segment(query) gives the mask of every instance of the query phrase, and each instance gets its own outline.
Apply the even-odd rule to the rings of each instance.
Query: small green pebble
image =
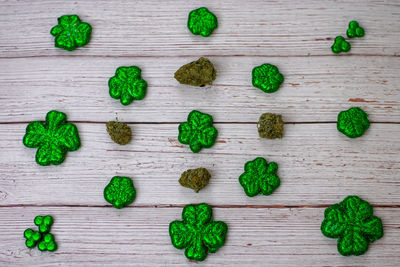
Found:
[[[195,35],[201,35],[204,37],[208,37],[218,26],[218,24],[217,17],[205,7],[201,7],[201,8],[193,10],[189,13],[187,25],[188,29]]]
[[[352,21],[349,23],[349,27],[347,31],[347,36],[350,38],[359,37],[363,37],[365,34],[364,29],[361,27],[360,27],[358,22],[356,21]]]
[[[357,107],[353,107],[345,111],[341,111],[338,115],[337,123],[337,127],[338,131],[342,133],[351,138],[356,138],[362,136],[369,127],[370,123],[368,119],[368,114],[364,112],[361,108]]]
[[[337,36],[334,41],[334,43],[331,47],[332,51],[333,52],[337,54],[342,52],[346,52],[350,51],[351,47],[350,43],[345,40],[343,36]]]
[[[45,216],[36,216],[34,220],[35,225],[37,225],[40,233],[46,233],[50,231],[52,224],[53,226],[54,221],[52,217],[53,216],[47,215]]]

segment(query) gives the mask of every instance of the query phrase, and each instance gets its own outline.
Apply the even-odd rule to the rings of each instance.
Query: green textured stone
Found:
[[[196,61],[191,62],[181,67],[175,72],[174,76],[177,81],[182,84],[202,87],[213,82],[216,78],[216,71],[212,63],[206,58],[201,57]]]

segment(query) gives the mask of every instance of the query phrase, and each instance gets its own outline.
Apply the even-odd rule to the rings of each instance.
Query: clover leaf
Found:
[[[239,177],[239,182],[247,196],[253,197],[261,193],[263,195],[270,195],[279,187],[280,183],[280,179],[276,173],[278,169],[278,164],[274,162],[267,163],[266,159],[259,157],[251,161],[247,162],[244,167],[245,172]]]
[[[67,151],[75,151],[81,146],[78,130],[74,124],[66,123],[67,117],[64,113],[53,110],[47,113],[45,122],[36,121],[29,123],[26,129],[26,133],[23,138],[23,143],[26,147],[33,148],[38,148],[36,155],[36,161],[39,165],[46,166],[51,164],[58,165],[64,162]]]
[[[347,31],[347,36],[350,38],[359,37],[363,37],[365,34],[365,32],[363,28],[358,25],[360,24],[356,21],[352,21],[349,23],[349,27]]]
[[[213,146],[218,135],[218,131],[213,125],[213,119],[211,115],[197,111],[198,110],[194,110],[189,113],[187,118],[187,122],[181,123],[178,128],[179,132],[178,139],[180,143],[185,144],[189,144],[190,148],[194,153],[198,153],[202,147],[209,148]]]
[[[345,111],[341,111],[338,115],[337,123],[337,127],[338,131],[342,133],[351,138],[356,138],[362,136],[369,127],[370,123],[368,119],[368,114],[364,112],[361,108],[357,107],[353,107]]]
[[[193,10],[189,13],[187,25],[188,29],[195,35],[201,35],[204,37],[208,37],[218,26],[218,21],[216,16],[206,8],[205,7],[201,7],[201,8]]]
[[[39,242],[42,237],[42,236],[40,232],[37,232],[29,228],[24,231],[24,237],[26,238],[26,242],[25,243],[28,248],[34,248],[38,242]]]
[[[54,235],[50,233],[48,233],[44,235],[42,240],[40,241],[38,245],[38,249],[41,251],[49,251],[53,252],[53,251],[57,250],[57,244],[55,241]]]
[[[350,51],[351,47],[350,43],[345,40],[344,37],[340,36],[337,36],[334,41],[334,43],[331,47],[332,52],[333,52],[337,54],[342,52],[346,52]]]
[[[48,215],[44,216],[36,216],[34,220],[34,224],[37,225],[40,233],[46,233],[50,231],[52,224],[53,226],[54,221],[52,216]]]
[[[355,255],[362,255],[367,251],[369,244],[379,239],[383,236],[383,228],[381,219],[373,215],[373,207],[367,202],[356,196],[347,196],[342,202],[332,205],[325,210],[324,217],[325,217],[321,225],[321,231],[326,237],[333,238],[338,238],[337,246],[339,253],[344,256]]]
[[[284,80],[284,76],[280,73],[278,68],[274,65],[270,64],[263,64],[252,69],[252,82],[253,86],[260,89],[266,93],[272,93],[278,90],[281,84]]]
[[[131,204],[134,200],[136,196],[136,191],[131,178],[127,177],[114,176],[104,190],[104,197],[106,201],[112,204],[115,208],[120,209]]]
[[[225,244],[225,240],[228,229],[226,223],[219,221],[213,221],[212,208],[206,203],[195,205],[186,205],[182,212],[182,221],[177,220],[170,223],[169,228],[169,232],[172,244],[178,249],[185,249],[185,255],[189,260],[203,261],[207,256],[208,252],[214,253]]]
[[[141,69],[135,66],[126,67],[120,66],[122,67],[118,67],[115,73],[115,76],[111,77],[108,82],[110,96],[115,99],[120,99],[121,105],[127,105],[131,104],[133,100],[140,100],[144,99],[146,92],[147,86],[147,82],[141,78]]]
[[[50,32],[55,38],[55,46],[69,51],[75,50],[78,47],[84,46],[89,43],[92,30],[91,26],[87,22],[82,22],[80,18],[76,15],[64,15],[58,18],[58,24],[52,28]]]

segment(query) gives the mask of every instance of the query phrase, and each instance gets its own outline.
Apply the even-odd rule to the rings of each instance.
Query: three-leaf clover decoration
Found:
[[[23,138],[23,143],[26,147],[33,148],[38,148],[36,155],[36,162],[42,166],[46,166],[51,164],[58,165],[64,162],[67,151],[75,151],[80,148],[81,144],[77,127],[74,124],[66,123],[67,117],[65,113],[53,110],[47,113],[45,122],[38,121],[34,121],[29,124],[26,129],[26,133]]]
[[[368,114],[364,112],[361,108],[357,107],[353,107],[345,111],[341,111],[338,115],[337,123],[337,127],[338,131],[342,133],[351,138],[356,138],[362,136],[369,127],[370,123],[368,119]]]
[[[180,143],[189,145],[192,152],[197,153],[200,151],[202,147],[209,148],[213,146],[218,135],[218,131],[213,125],[213,119],[211,115],[197,111],[198,110],[194,110],[189,113],[187,118],[187,122],[181,123],[178,128],[179,132],[178,139]]]
[[[110,96],[115,99],[120,99],[121,105],[127,105],[131,104],[133,100],[140,100],[144,99],[146,92],[147,87],[147,83],[141,76],[141,69],[135,66],[126,67],[122,66],[118,67],[115,73],[115,76],[111,77],[108,82]]]
[[[45,235],[44,233],[43,239],[39,242],[38,247],[39,250],[42,251],[55,251],[57,248],[57,244],[55,241],[54,235],[50,233],[46,233]]]
[[[350,38],[359,37],[363,37],[365,34],[365,32],[363,28],[358,25],[360,24],[356,21],[351,21],[349,24],[349,26],[347,32],[347,36]]]
[[[36,245],[40,240],[42,236],[40,232],[37,232],[30,228],[29,228],[24,231],[24,236],[26,240],[26,242],[25,243],[28,248],[34,248]]]
[[[134,200],[136,196],[136,191],[133,182],[131,178],[127,177],[114,176],[104,190],[104,197],[106,201],[112,204],[115,208],[120,209],[131,204]]]
[[[354,255],[362,255],[367,251],[369,244],[379,239],[383,236],[383,228],[381,219],[373,215],[373,207],[367,202],[356,196],[348,196],[341,202],[328,207],[325,211],[324,215],[325,217],[321,225],[321,230],[324,235],[330,238],[338,238],[337,246],[339,253],[345,256]]]
[[[58,18],[58,24],[52,28],[50,32],[55,38],[55,46],[69,51],[75,50],[78,47],[84,46],[89,43],[92,30],[91,26],[87,23],[81,21],[77,15],[64,15]]]
[[[268,163],[264,158],[259,157],[251,161],[247,162],[244,167],[245,172],[239,177],[239,182],[247,196],[253,197],[261,193],[263,195],[270,195],[279,187],[280,183],[280,179],[277,174],[278,167],[278,163],[272,162]]]
[[[218,21],[216,16],[206,8],[205,7],[201,7],[201,8],[193,10],[189,13],[187,25],[188,29],[195,35],[201,35],[204,37],[208,37],[218,26]]]
[[[278,68],[274,65],[270,64],[263,64],[252,69],[252,82],[253,86],[260,89],[266,93],[272,93],[277,91],[284,80],[284,76],[280,73]]]
[[[53,226],[54,221],[52,216],[48,215],[45,216],[36,216],[34,220],[34,224],[39,227],[38,228],[40,233],[46,233],[50,231],[52,224]]]
[[[350,51],[351,47],[350,43],[345,40],[344,37],[340,36],[338,36],[334,39],[334,43],[331,47],[332,52],[336,53],[337,54],[342,52],[346,52]]]
[[[171,241],[174,247],[178,249],[185,249],[185,255],[189,260],[203,261],[207,256],[207,252],[214,253],[225,244],[225,240],[228,229],[226,223],[219,221],[213,221],[212,208],[206,203],[195,205],[186,205],[182,212],[182,221],[177,220],[170,223],[169,230]]]

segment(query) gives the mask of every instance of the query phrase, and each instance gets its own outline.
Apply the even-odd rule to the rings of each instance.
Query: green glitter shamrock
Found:
[[[197,153],[201,150],[202,147],[209,148],[213,146],[218,135],[218,131],[213,125],[213,119],[211,115],[197,111],[198,110],[192,110],[189,114],[187,118],[187,122],[181,123],[178,128],[179,132],[178,139],[180,143],[185,144],[189,144],[192,152]]]
[[[64,15],[58,18],[58,24],[52,28],[50,32],[55,38],[55,45],[56,47],[70,51],[74,50],[78,47],[83,47],[89,43],[92,30],[91,26],[87,23],[81,21],[77,15]]]
[[[263,64],[252,69],[252,83],[254,87],[258,88],[267,93],[272,93],[277,91],[284,80],[284,76],[280,73],[278,68],[274,65],[270,64]]]
[[[182,212],[182,221],[177,220],[170,223],[169,230],[171,241],[174,247],[178,249],[185,249],[185,255],[189,260],[203,261],[207,256],[207,252],[214,253],[225,244],[225,240],[228,229],[226,223],[219,221],[213,221],[212,212],[212,208],[206,203],[195,205],[186,205]]]
[[[360,27],[358,22],[356,21],[352,21],[349,23],[349,27],[347,31],[347,36],[350,38],[359,37],[363,37],[365,34],[364,29],[361,27]]]
[[[53,252],[53,251],[57,250],[57,244],[55,241],[54,235],[50,233],[48,233],[44,235],[42,240],[40,241],[38,245],[38,249],[41,251],[49,251]]]
[[[187,25],[188,29],[195,35],[201,35],[204,37],[208,37],[218,26],[218,24],[217,17],[205,7],[201,7],[201,8],[193,10],[189,13]]]
[[[40,232],[37,232],[29,228],[24,231],[24,237],[26,238],[26,242],[25,243],[28,248],[34,248],[38,242],[39,242],[42,237],[42,236]]]
[[[280,185],[280,179],[276,173],[278,169],[278,164],[274,162],[267,163],[266,159],[259,157],[251,161],[247,162],[244,167],[245,172],[239,177],[239,183],[243,188],[247,196],[252,197],[256,196],[260,193],[263,195],[269,195],[273,193]]]
[[[50,231],[52,224],[53,226],[54,221],[52,216],[48,215],[45,216],[36,216],[34,220],[34,224],[39,227],[38,228],[40,233],[46,233]]]
[[[351,47],[350,43],[345,40],[344,37],[340,36],[337,36],[334,41],[334,43],[331,47],[332,51],[333,52],[337,54],[343,52],[348,52],[351,48]]]
[[[67,151],[74,151],[80,148],[81,144],[77,127],[74,124],[66,123],[67,117],[64,113],[53,110],[47,113],[45,122],[36,121],[30,122],[26,129],[26,133],[23,138],[23,143],[26,147],[33,148],[38,148],[36,155],[36,162],[42,166],[46,166],[51,164],[58,165],[64,162]]]
[[[357,107],[353,107],[345,111],[341,111],[338,115],[337,126],[338,131],[342,133],[351,138],[356,138],[362,136],[369,127],[370,123],[368,119],[368,114],[364,112],[361,108]]]
[[[383,228],[381,219],[373,215],[373,207],[367,202],[356,196],[348,196],[341,202],[333,205],[327,208],[324,213],[325,217],[321,225],[321,231],[326,237],[333,238],[338,238],[337,247],[340,254],[344,256],[354,255],[358,256],[364,254],[368,249],[369,244],[379,239],[383,236]]]
[[[115,99],[120,99],[121,104],[125,106],[131,104],[133,100],[140,100],[144,99],[146,92],[147,87],[147,83],[141,76],[141,69],[136,66],[125,67],[121,66],[116,69],[115,76],[111,77],[108,82],[110,96]]]
[[[136,191],[133,182],[131,178],[127,177],[114,176],[109,183],[104,189],[104,197],[106,201],[112,204],[115,208],[120,209],[131,204],[134,200],[136,196]]]

